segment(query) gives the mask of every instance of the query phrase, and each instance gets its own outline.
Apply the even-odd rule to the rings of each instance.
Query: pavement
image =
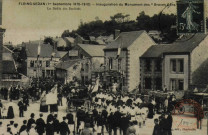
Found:
[[[186,113],[183,115],[173,115],[173,122],[172,131],[172,135],[207,135],[207,119],[203,119],[202,122],[202,129],[197,129],[196,124],[196,118],[192,117],[192,114],[186,114]],[[30,118],[30,114],[33,113],[35,114],[35,119],[38,119],[39,117],[39,110],[40,104],[37,100],[37,102],[31,103],[30,104],[27,111],[24,114],[25,117],[21,118],[17,115],[19,115],[19,110],[17,105],[15,106],[14,107],[14,113],[15,115],[14,122],[19,124],[19,128],[21,127],[23,120],[27,120]],[[147,119],[146,121],[146,125],[141,127],[139,131],[140,132],[139,135],[152,135],[153,130],[154,126],[154,118],[158,118],[159,116],[160,115],[156,114],[153,119]],[[65,116],[66,116],[67,105],[66,104],[66,99],[63,99],[63,106],[59,106],[58,117],[59,120],[62,121],[62,117]],[[8,125],[11,119],[7,119],[3,120],[1,118],[0,122],[1,121],[3,122],[3,126],[6,127],[7,123]],[[49,113],[43,113],[43,118],[46,122],[46,119]],[[5,104],[9,101],[2,100],[2,103]],[[77,112],[74,112],[74,118],[76,113]],[[17,104],[17,101],[15,101],[13,102]],[[1,134],[3,132],[1,131],[0,131]],[[108,135],[106,132],[105,135]]]

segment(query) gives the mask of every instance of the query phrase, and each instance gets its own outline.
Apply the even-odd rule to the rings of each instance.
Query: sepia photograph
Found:
[[[208,4],[208,0],[0,0],[0,135],[208,135],[208,130]]]

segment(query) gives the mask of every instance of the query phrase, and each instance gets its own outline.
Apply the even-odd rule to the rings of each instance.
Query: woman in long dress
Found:
[[[152,119],[154,114],[153,108],[154,110],[154,105],[151,103],[149,103],[148,107],[149,113],[148,114],[148,118]]]
[[[13,109],[15,104],[11,101],[13,100],[10,100],[9,104],[8,102],[8,110],[7,115],[7,119],[13,119],[14,117],[14,109]]]

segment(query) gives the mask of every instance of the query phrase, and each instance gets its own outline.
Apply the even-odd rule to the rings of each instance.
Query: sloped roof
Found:
[[[53,52],[54,51],[52,46],[48,44],[41,44],[40,47],[41,45],[40,57],[45,57],[50,58]],[[30,44],[26,44],[26,51],[27,57],[37,57],[38,53],[38,44],[34,44],[28,43]],[[55,50],[55,56],[56,58],[60,58],[59,53],[58,55],[57,50]]]
[[[2,62],[3,68],[3,72],[4,74],[8,74],[17,73],[16,68],[14,62],[15,61],[3,60]]]
[[[141,57],[160,57],[165,53],[189,53],[193,51],[205,38],[208,35],[206,34],[202,34],[198,33],[193,36],[189,37],[185,40],[185,39],[178,40],[171,44],[161,45],[154,45],[149,48]]]
[[[111,49],[115,49],[120,47],[121,44],[121,48],[127,48],[132,45],[133,42],[144,32],[146,31],[144,30],[140,30],[142,31],[135,31],[127,32],[123,32],[119,34],[118,38],[117,38],[106,46],[105,50]]]
[[[74,43],[74,41],[75,39],[71,37],[65,37],[65,39],[72,43]]]
[[[91,56],[93,57],[94,56],[103,56],[104,58],[104,53],[103,49],[107,46],[103,45],[98,45],[84,44],[79,44],[77,45],[81,48],[87,53]]]
[[[3,53],[15,53],[7,47],[3,45]]]
[[[57,52],[60,57],[61,58],[66,55],[68,51],[57,51]]]
[[[68,70],[67,69],[72,66],[79,61],[81,60],[71,60],[67,61],[61,62],[56,65],[56,68]]]
[[[97,39],[96,42],[100,45],[105,45],[105,42],[102,40],[101,39]]]
[[[13,58],[12,53],[14,53],[14,52],[10,50],[10,49],[5,46],[3,46],[3,48],[2,59],[5,60],[13,61]]]

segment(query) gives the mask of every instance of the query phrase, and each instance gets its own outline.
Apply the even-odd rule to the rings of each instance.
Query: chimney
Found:
[[[114,39],[115,39],[119,36],[120,32],[120,30],[116,29],[115,28]]]

